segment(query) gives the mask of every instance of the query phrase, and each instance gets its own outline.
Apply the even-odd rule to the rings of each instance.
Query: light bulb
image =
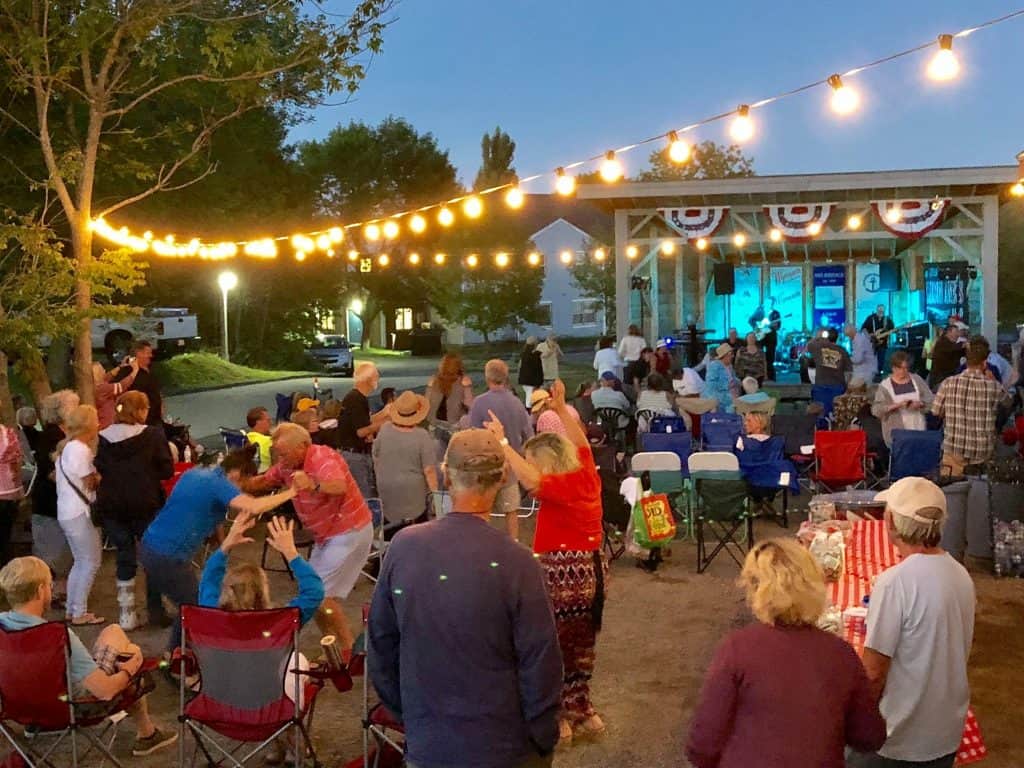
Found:
[[[733,242],[736,247],[741,248],[746,244],[747,240],[746,236],[741,232],[737,232],[733,238]]]
[[[600,168],[600,175],[603,180],[608,183],[614,183],[620,180],[623,176],[624,171],[622,164],[616,157],[614,151],[609,150],[606,154]]]
[[[416,266],[420,264],[421,258],[419,254],[413,251],[408,257],[408,261],[411,265]]]
[[[959,74],[960,66],[958,59],[952,49],[953,39],[952,35],[942,34],[938,39],[940,50],[933,56],[928,65],[927,70],[928,77],[933,80],[941,82],[952,80]]]
[[[847,228],[851,230],[856,230],[861,227],[862,223],[860,216],[856,215],[850,215],[847,220]]]
[[[389,240],[393,240],[398,237],[400,229],[398,223],[392,220],[389,220],[384,223],[382,230],[384,237]]]
[[[606,252],[604,248],[598,248],[594,250],[593,256],[596,261],[601,262],[605,261],[606,257]]]
[[[481,199],[476,196],[470,196],[463,201],[463,211],[468,218],[475,219],[480,217],[483,212],[483,204]]]
[[[639,254],[639,250],[637,246],[631,244],[626,247],[626,255],[628,259],[635,259]]]
[[[1011,186],[1010,190],[1010,194],[1015,197],[1024,197],[1024,179]]]
[[[668,154],[669,158],[673,163],[682,164],[689,160],[691,153],[691,147],[689,143],[679,137],[675,131],[668,133]]]
[[[339,227],[333,227],[327,232],[331,242],[336,244],[342,242],[344,238],[344,231]]]
[[[450,209],[446,207],[442,207],[438,214],[438,221],[442,226],[447,227],[452,225],[454,221],[454,215]]]
[[[902,217],[902,213],[898,206],[893,206],[887,211],[886,216],[886,220],[890,223],[896,223],[900,221]]]
[[[381,229],[379,225],[375,224],[368,224],[364,229],[364,235],[365,239],[371,242],[375,242],[379,240],[381,236]]]
[[[466,263],[468,267],[473,268],[477,267],[479,260],[477,254],[469,254],[466,259]]]
[[[837,74],[834,74],[828,78],[828,83],[833,89],[831,100],[831,106],[834,112],[840,115],[847,115],[855,111],[859,105],[860,98],[857,91],[843,84],[841,77]]]
[[[753,136],[755,131],[755,125],[752,119],[749,115],[749,106],[745,105],[740,105],[736,112],[736,116],[730,125],[729,131],[732,138],[739,143],[743,143],[750,140]]]
[[[330,249],[331,241],[328,235],[324,234],[320,235],[316,238],[316,246],[319,250],[324,251]]]
[[[495,263],[497,267],[503,269],[507,267],[510,262],[509,255],[504,252],[499,252],[495,257]]]
[[[349,261],[356,261],[359,257],[359,253],[356,249],[352,249],[347,252],[347,257]]]
[[[573,261],[573,254],[571,250],[565,249],[560,252],[559,256],[560,260],[563,264],[568,265]]]
[[[808,227],[808,231],[810,235],[815,236],[819,235],[822,230],[822,224],[816,221],[811,223]]]
[[[701,237],[697,239],[696,244],[696,248],[701,251],[706,250],[709,244],[706,238]]]
[[[782,235],[781,231],[776,228],[772,228],[769,233],[769,237],[772,242],[780,242],[782,239]]]
[[[416,234],[419,234],[425,231],[427,224],[426,220],[421,214],[415,214],[410,218],[409,227],[412,232]]]
[[[529,265],[535,267],[540,265],[542,260],[541,254],[535,251],[528,254],[527,260]]]
[[[673,254],[675,251],[675,243],[670,240],[664,240],[660,245],[660,252],[664,255],[668,256]]]
[[[301,262],[305,260],[307,256],[306,252],[302,250],[296,250],[294,256],[296,261]]]
[[[556,170],[556,190],[559,195],[566,196],[570,196],[575,192],[576,186],[576,182],[575,177],[568,175],[562,167]]]
[[[512,186],[506,193],[504,199],[507,206],[513,209],[518,209],[522,207],[524,203],[524,193],[516,186]]]
[[[443,265],[446,260],[446,254],[442,253],[443,252],[439,252],[434,255],[434,260],[435,264],[439,265]]]
[[[387,253],[382,253],[378,258],[378,264],[382,267],[387,267],[390,263],[390,259]]]

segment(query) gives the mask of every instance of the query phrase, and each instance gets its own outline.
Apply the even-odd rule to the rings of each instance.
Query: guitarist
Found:
[[[884,375],[886,356],[890,336],[895,327],[891,318],[886,316],[885,305],[879,304],[874,313],[867,318],[861,328],[871,337],[877,361],[877,370],[879,375]]]
[[[776,306],[776,299],[769,295],[768,300],[771,308],[767,315],[768,326],[763,337],[766,368],[766,379],[775,381],[775,359],[778,342],[778,334],[781,327],[781,315]]]

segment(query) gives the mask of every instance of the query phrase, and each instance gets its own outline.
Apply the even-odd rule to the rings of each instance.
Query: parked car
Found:
[[[336,371],[350,378],[354,372],[354,361],[352,348],[345,336],[333,334],[318,334],[317,341],[309,346],[306,350],[307,356],[328,371]]]

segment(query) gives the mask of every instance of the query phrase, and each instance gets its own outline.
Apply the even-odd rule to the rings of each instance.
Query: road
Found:
[[[245,414],[251,407],[265,406],[273,416],[276,412],[275,394],[299,391],[312,393],[312,378],[267,382],[202,392],[165,397],[165,413],[190,425],[192,438],[209,449],[218,449],[222,446],[218,430],[221,426],[237,428],[245,427]],[[393,387],[400,392],[406,389],[415,389],[421,393],[428,379],[436,370],[437,360],[433,358],[373,358],[382,374],[381,387]],[[322,375],[319,379],[321,389],[333,389],[334,398],[341,399],[352,387],[352,379]]]

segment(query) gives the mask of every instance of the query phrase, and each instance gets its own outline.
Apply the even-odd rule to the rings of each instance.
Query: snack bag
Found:
[[[664,546],[670,543],[676,534],[676,526],[667,494],[651,494],[639,498],[633,508],[632,514],[633,532],[636,544],[644,549],[648,549]]]

